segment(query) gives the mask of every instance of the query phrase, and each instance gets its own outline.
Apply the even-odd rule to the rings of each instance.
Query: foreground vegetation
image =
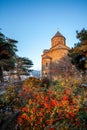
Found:
[[[4,96],[2,96],[2,105],[3,103],[5,104],[6,103],[14,108],[14,111],[20,111],[20,114],[16,120],[17,120],[15,124],[14,130],[60,130],[86,130],[87,128],[87,88],[83,86],[81,86],[82,82],[82,81],[75,78],[74,78],[70,80],[67,79],[67,80],[58,79],[57,81],[53,82],[51,82],[49,87],[48,88],[40,86],[40,80],[35,78],[30,78],[23,83],[23,85],[19,86],[15,86],[15,87],[11,85]],[[0,119],[4,118],[4,116],[2,115],[0,115]],[[33,85],[37,84],[36,85],[36,86]]]

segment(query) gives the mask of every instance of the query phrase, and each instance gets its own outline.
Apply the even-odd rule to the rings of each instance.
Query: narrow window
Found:
[[[46,63],[46,67],[48,67],[48,63]]]

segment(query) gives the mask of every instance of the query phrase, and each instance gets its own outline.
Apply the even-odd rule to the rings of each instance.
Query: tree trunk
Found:
[[[3,73],[2,67],[0,67],[0,81],[3,82],[4,82]]]
[[[21,79],[19,72],[17,72],[18,80],[22,80]]]

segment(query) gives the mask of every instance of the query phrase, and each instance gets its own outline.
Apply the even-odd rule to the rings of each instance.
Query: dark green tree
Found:
[[[71,60],[74,65],[75,65],[78,70],[85,72],[87,71],[87,30],[86,30],[83,28],[80,32],[76,31],[77,37],[79,40],[80,41],[76,44],[75,44],[74,48],[71,49],[69,53],[69,56],[71,56]]]
[[[32,61],[29,59],[25,57],[22,57],[16,56],[16,68],[17,74],[19,79],[21,79],[21,75],[30,75],[31,70],[32,72],[31,68],[33,65]]]
[[[15,57],[17,49],[16,42],[17,44],[17,41],[6,37],[3,33],[0,32],[0,81],[3,82],[4,80],[3,75],[3,71],[7,70],[6,71],[13,69],[15,66]]]

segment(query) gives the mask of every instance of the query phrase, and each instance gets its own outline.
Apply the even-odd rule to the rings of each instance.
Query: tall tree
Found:
[[[5,70],[9,70],[14,68],[15,64],[15,58],[14,58],[16,54],[17,48],[16,44],[17,42],[17,41],[6,37],[3,33],[0,32],[0,81],[3,82],[4,81],[3,74],[4,69]]]
[[[76,31],[77,35],[77,37],[79,40],[80,41],[76,44],[75,44],[74,48],[71,49],[69,55],[70,55],[72,59],[71,58],[72,63],[76,66],[77,69],[82,71],[85,72],[87,71],[87,30],[86,30],[83,28],[80,32]]]
[[[32,61],[25,57],[18,57],[17,55],[16,60],[16,68],[17,74],[19,79],[21,79],[21,75],[30,75],[31,70],[32,72],[31,68],[33,64]]]

